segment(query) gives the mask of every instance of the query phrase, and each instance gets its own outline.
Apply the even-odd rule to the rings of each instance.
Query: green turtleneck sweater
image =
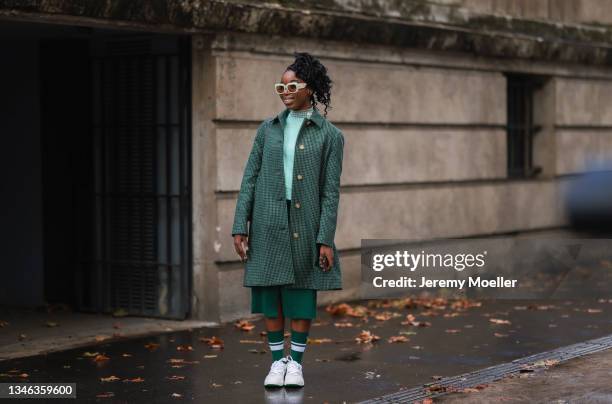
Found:
[[[283,156],[285,183],[286,199],[290,200],[292,193],[293,171],[295,147],[300,128],[305,118],[310,118],[313,111],[313,107],[308,108],[310,109],[299,111],[290,110],[286,120],[284,131],[284,151]]]

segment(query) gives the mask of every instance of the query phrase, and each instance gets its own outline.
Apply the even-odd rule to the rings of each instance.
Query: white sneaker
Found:
[[[290,355],[286,359],[286,373],[284,379],[284,386],[291,387],[304,387],[304,380],[302,370],[302,365],[292,359]]]
[[[264,384],[265,387],[282,387],[284,383],[284,379],[286,371],[287,365],[287,358],[282,358],[275,361],[272,364],[269,372],[265,379]]]

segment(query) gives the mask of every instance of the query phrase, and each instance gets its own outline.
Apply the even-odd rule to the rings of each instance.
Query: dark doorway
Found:
[[[79,239],[83,237],[79,223],[83,223],[91,214],[87,201],[79,201],[78,196],[88,189],[92,176],[91,162],[92,144],[89,134],[90,116],[90,87],[89,57],[90,47],[88,39],[68,39],[64,40],[40,40],[40,77],[42,173],[43,215],[43,255],[45,300],[49,303],[65,303],[75,307],[76,301],[75,271],[79,264],[75,249]]]
[[[43,133],[45,287],[46,301],[69,303],[84,311],[107,312],[123,309],[130,314],[169,318],[184,318],[189,314],[191,282],[191,242],[190,39],[186,37],[145,34],[95,32],[86,40],[53,39],[41,43]]]

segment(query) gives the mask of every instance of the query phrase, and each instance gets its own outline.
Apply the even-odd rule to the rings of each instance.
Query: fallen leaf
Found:
[[[588,313],[592,314],[597,313],[601,313],[602,311],[602,309],[599,309],[589,308],[585,311]]]
[[[307,338],[307,344],[319,344],[332,342],[332,339],[328,338]]]
[[[388,321],[389,319],[401,316],[401,314],[394,312],[385,311],[385,312],[380,313],[375,315],[374,318],[379,321]]]
[[[359,305],[355,306],[351,306],[346,303],[343,303],[335,305],[328,305],[325,310],[329,313],[334,316],[339,316],[346,315],[354,317],[364,317],[368,314],[369,310],[364,306]]]
[[[224,347],[224,342],[219,338],[215,336],[211,336],[213,337],[203,337],[199,338],[199,341],[206,343],[208,346],[214,349],[223,349]]]
[[[120,356],[125,357],[132,357],[133,355],[128,353],[124,353]]]
[[[548,359],[546,360],[537,361],[532,365],[539,367],[548,367],[556,365],[559,363],[559,360],[552,359]]]
[[[108,377],[101,377],[100,380],[102,382],[113,382],[119,380],[120,380],[120,378],[116,376],[112,375]]]
[[[211,385],[213,388],[216,388],[224,386],[222,384],[218,384],[213,382]]]
[[[179,345],[176,347],[177,351],[193,351],[193,347],[190,345]]]
[[[395,336],[391,336],[386,340],[390,343],[399,343],[408,342],[409,340],[409,338],[403,335],[399,335]]]
[[[179,398],[183,397],[183,395],[178,393],[172,393],[171,397],[175,398]]]
[[[431,310],[427,310],[420,313],[421,316],[438,316],[441,314],[439,313]]]
[[[361,333],[354,339],[359,343],[372,343],[377,341],[381,338],[380,337],[374,334],[373,334],[368,330],[362,330]]]
[[[204,358],[207,359],[217,358],[219,356],[217,355],[204,355]]]
[[[157,349],[160,345],[157,343],[150,342],[144,345],[144,347],[150,351],[153,351]]]
[[[255,329],[255,325],[251,323],[247,320],[237,320],[234,325],[238,328],[243,331],[251,331],[254,327]]]
[[[457,300],[451,303],[451,308],[456,309],[463,309],[463,310],[474,307],[481,307],[482,303],[482,302],[475,301],[467,299],[457,299]]]
[[[493,336],[500,338],[508,337],[508,334],[498,333],[497,332],[493,334],[495,335]]]
[[[246,339],[248,340],[240,340],[239,342],[243,344],[263,344],[264,342],[265,341],[257,340],[250,340]]]
[[[59,324],[56,322],[48,321],[47,323],[46,321],[46,326],[51,328],[53,327],[57,327]]]
[[[401,322],[402,325],[409,325],[417,327],[427,327],[431,326],[431,322],[416,321],[409,319],[415,317],[411,315],[407,315],[407,320]]]
[[[184,380],[185,378],[185,376],[177,375],[173,375],[171,376],[167,376],[166,379],[171,380]]]
[[[445,332],[451,334],[459,333],[462,331],[459,329],[446,329]]]
[[[354,325],[352,322],[348,322],[344,321],[346,322],[336,322],[335,321],[334,326],[339,328],[354,327]]]
[[[9,322],[5,321],[0,321],[0,328],[4,328],[4,327],[9,325]]]
[[[95,357],[100,354],[97,352],[85,352],[81,355],[84,357]]]
[[[106,335],[96,335],[94,338],[96,342],[101,342],[111,338],[110,336]]]
[[[98,398],[110,398],[114,397],[114,393],[112,392],[106,392],[95,395]]]
[[[19,334],[18,339],[18,340],[22,341],[26,339],[27,339],[27,335],[25,334]]]
[[[507,325],[512,323],[508,320],[502,319],[490,318],[489,321],[495,324],[500,324]]]
[[[93,359],[93,361],[98,362],[110,360],[111,359],[107,356],[103,354],[97,354]]]
[[[141,377],[135,377],[137,378],[128,379],[124,379],[123,382],[137,383],[141,383],[145,381],[146,380]]]

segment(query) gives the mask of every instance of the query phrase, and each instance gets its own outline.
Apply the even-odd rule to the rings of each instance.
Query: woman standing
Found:
[[[242,261],[246,261],[244,280],[244,287],[251,287],[251,313],[264,313],[269,346],[272,353],[272,365],[264,382],[264,386],[303,386],[302,357],[306,348],[311,321],[316,317],[317,290],[342,290],[341,268],[334,240],[338,207],[344,143],[343,133],[325,118],[330,102],[331,81],[324,66],[309,53],[295,53],[295,60],[283,73],[280,82],[273,86],[286,108],[275,117],[267,119],[259,125],[244,172],[235,212],[232,234],[236,251]],[[284,317],[291,318],[291,355],[284,356]],[[318,112],[317,103],[325,105],[324,117]]]

